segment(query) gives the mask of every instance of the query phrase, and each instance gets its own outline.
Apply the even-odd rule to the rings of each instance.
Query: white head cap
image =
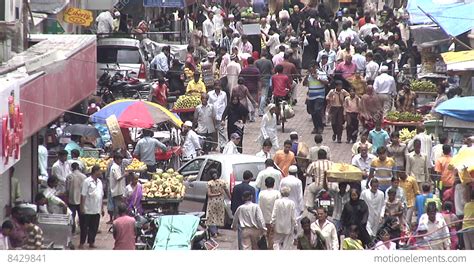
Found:
[[[296,165],[291,165],[289,168],[289,173],[297,173],[298,170]]]
[[[193,125],[191,121],[185,121],[184,126],[190,127],[194,126]]]
[[[298,133],[296,131],[292,131],[289,135],[291,136],[294,135],[298,136]]]
[[[384,73],[388,72],[388,66],[384,66],[386,65],[380,67],[380,72]]]

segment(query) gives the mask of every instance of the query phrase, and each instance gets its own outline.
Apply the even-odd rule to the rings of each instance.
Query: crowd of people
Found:
[[[382,249],[474,249],[474,193],[471,185],[462,184],[458,173],[449,167],[453,152],[449,139],[441,135],[438,146],[420,125],[415,138],[407,144],[402,143],[397,132],[388,133],[383,127],[383,117],[391,110],[414,112],[417,104],[417,94],[410,90],[409,81],[416,76],[417,65],[421,64],[420,54],[411,39],[406,25],[408,17],[399,6],[385,6],[377,8],[361,7],[354,15],[344,8],[334,13],[326,4],[305,5],[296,0],[267,14],[262,13],[259,20],[261,33],[257,39],[258,46],[245,34],[241,16],[223,13],[221,9],[203,7],[194,21],[184,65],[172,57],[168,45],[151,61],[152,75],[161,81],[153,96],[155,101],[163,101],[163,95],[179,96],[186,94],[199,96],[201,101],[190,120],[183,123],[182,132],[183,161],[208,153],[242,154],[245,124],[260,120],[260,136],[256,141],[263,149],[255,155],[266,159],[265,167],[255,178],[250,171],[243,172],[242,182],[229,191],[229,186],[211,169],[207,195],[207,223],[213,236],[218,235],[218,227],[224,225],[226,195],[231,201],[231,209],[234,215],[232,226],[237,231],[238,249]],[[136,176],[124,170],[133,155],[125,151],[111,153],[112,161],[104,174],[98,166],[93,167],[89,177],[84,174],[84,167],[78,158],[82,154],[79,146],[74,139],[60,152],[47,181],[47,188],[35,197],[39,213],[70,213],[74,220],[78,217],[80,230],[79,249],[87,242],[94,249],[100,216],[105,214],[101,203],[106,191],[108,200],[107,209],[113,229],[116,249],[134,249],[134,220],[127,213],[140,210],[141,186]],[[283,101],[298,105],[296,90],[308,87],[305,104],[311,117],[315,144],[313,148],[299,140],[298,132],[292,132],[280,149],[277,126],[286,118],[279,108]],[[346,129],[346,143],[353,143],[351,164],[363,172],[362,182],[344,183],[328,182],[326,173],[334,163],[330,149],[324,142],[322,134],[328,124],[332,126],[332,142],[341,144]],[[14,248],[39,249],[42,245],[41,230],[30,216],[20,213],[14,207],[11,220],[3,223],[1,237],[9,239],[9,245]],[[146,131],[132,154],[146,164],[149,172],[156,171],[155,150],[167,148]],[[458,85],[448,81],[439,84],[435,106],[448,99],[446,90]],[[104,33],[113,32],[113,16],[105,14],[100,16],[99,27],[111,26]],[[47,176],[46,163],[40,162],[41,173]],[[472,148],[472,142],[466,137],[466,149]],[[322,202],[328,199],[330,204],[324,207]],[[249,184],[256,178],[256,188]],[[101,180],[107,180],[106,190]]]

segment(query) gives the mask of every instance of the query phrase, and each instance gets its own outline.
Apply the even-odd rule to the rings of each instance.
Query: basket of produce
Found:
[[[410,85],[412,91],[417,92],[432,93],[436,94],[437,92],[437,88],[435,84],[433,82],[429,81],[413,80]]]
[[[411,132],[408,128],[404,128],[399,131],[399,140],[404,143],[406,143],[412,139],[416,136],[416,130],[412,130]]]
[[[173,170],[175,169],[169,169],[165,172],[158,168],[157,172],[152,174],[152,179],[149,181],[143,184],[143,200],[174,200],[181,201],[184,197],[185,191],[185,187],[183,183],[183,176],[178,173]]]
[[[201,101],[200,96],[184,95],[183,95],[179,97],[174,106],[173,111],[177,112],[175,111],[190,109],[194,111],[195,107],[201,104]]]
[[[348,164],[342,163],[336,163],[332,165],[331,169],[326,172],[327,176],[327,181],[332,182],[358,182],[362,180],[363,173],[360,169],[354,166]]]
[[[135,158],[134,158],[131,163],[127,166],[125,170],[128,171],[139,172],[143,172],[147,170],[147,165],[144,163]]]
[[[84,165],[85,166],[84,173],[90,173],[93,166],[98,165],[99,165],[102,172],[105,172],[107,169],[108,164],[111,159],[112,161],[112,158],[106,158],[108,159],[102,158],[96,158],[80,157],[79,159]]]
[[[386,118],[387,121],[392,122],[415,122],[415,123],[423,121],[423,116],[420,114],[413,113],[409,112],[401,112],[395,111],[393,112],[388,112]]]

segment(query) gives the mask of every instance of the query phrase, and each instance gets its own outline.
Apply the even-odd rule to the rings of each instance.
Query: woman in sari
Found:
[[[142,206],[141,204],[141,200],[143,196],[142,190],[142,186],[138,181],[138,175],[134,173],[131,174],[132,178],[132,179],[129,185],[126,186],[126,191],[125,193],[128,211],[130,213],[135,210],[140,214],[144,213],[143,212]]]
[[[249,112],[246,106],[241,103],[237,95],[232,95],[230,104],[227,107],[223,115],[222,120],[223,122],[227,117],[227,124],[228,138],[230,141],[232,133],[238,133],[240,136],[240,143],[236,146],[238,146],[238,151],[242,154],[242,149],[244,130],[244,125],[246,121]]]

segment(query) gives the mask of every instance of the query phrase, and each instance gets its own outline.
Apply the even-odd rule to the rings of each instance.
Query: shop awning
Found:
[[[37,12],[42,13],[51,14],[55,15],[59,13],[67,7],[69,3],[69,0],[30,0],[29,4],[32,11],[33,12]]]
[[[468,50],[470,51],[466,51],[452,52],[442,53],[443,60],[446,64],[449,71],[450,70],[461,71],[474,70],[474,50]]]
[[[434,25],[417,25],[413,26],[410,26],[411,34],[414,38],[414,42],[417,46],[422,48],[436,46],[436,45],[447,44],[451,39],[443,30],[438,27]]]
[[[472,13],[474,9],[474,2],[466,3],[462,0],[409,0],[407,6],[407,10],[410,15],[410,22],[413,24],[425,24],[434,22],[427,15],[422,12],[422,10],[432,17],[446,33],[452,36],[457,36],[466,32],[474,28],[474,21],[472,18]]]

